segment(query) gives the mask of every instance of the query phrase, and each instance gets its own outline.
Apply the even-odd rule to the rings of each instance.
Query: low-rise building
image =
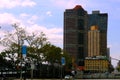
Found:
[[[85,59],[85,71],[94,72],[108,72],[109,70],[109,61],[106,59],[100,59],[96,58],[93,58],[89,59]]]

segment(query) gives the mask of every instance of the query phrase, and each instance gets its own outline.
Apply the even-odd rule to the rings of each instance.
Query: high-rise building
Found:
[[[87,52],[87,31],[86,33],[87,29],[87,12],[79,5],[78,5],[72,9],[66,9],[66,11],[64,13],[64,51],[65,51],[71,55],[73,59],[73,61],[79,65],[79,66],[83,66],[84,64],[84,59]]]
[[[66,9],[64,13],[64,51],[65,51],[71,55],[73,59],[73,62],[77,63],[78,66],[84,66],[84,61],[85,57],[91,56],[95,56],[99,55],[103,56],[107,56],[107,20],[108,16],[107,13],[100,13],[100,11],[93,11],[92,14],[87,14],[87,10],[86,12],[80,5],[76,5],[73,9]],[[90,27],[93,26],[95,27]]]
[[[90,29],[89,31],[88,29],[88,57],[98,56],[101,55],[100,50],[100,32],[98,28],[98,26],[94,25],[95,26],[91,26]]]
[[[93,11],[91,15],[90,13],[88,16],[88,29],[90,29],[90,27],[95,25],[99,27],[100,35],[100,39],[99,37],[100,41],[100,54],[103,56],[107,56],[107,23],[108,19],[107,21],[108,17],[107,13],[100,13],[100,11]]]

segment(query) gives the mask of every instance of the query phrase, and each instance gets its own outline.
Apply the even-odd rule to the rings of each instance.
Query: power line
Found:
[[[113,58],[111,56],[111,59],[115,60],[120,61],[119,59]]]

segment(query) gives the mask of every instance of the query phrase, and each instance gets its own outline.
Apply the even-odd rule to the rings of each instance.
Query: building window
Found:
[[[84,44],[84,34],[82,33],[78,33],[78,44]]]
[[[84,61],[82,60],[80,60],[78,64],[79,66],[83,66],[84,65]]]
[[[78,19],[78,30],[84,30],[84,20],[82,19]]]
[[[78,47],[78,55],[79,53],[78,58],[83,59],[84,59],[84,48],[82,47]]]
[[[85,14],[85,12],[81,10],[78,10],[77,13],[78,16],[84,16]]]

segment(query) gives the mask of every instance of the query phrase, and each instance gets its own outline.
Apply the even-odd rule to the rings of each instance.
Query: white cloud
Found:
[[[23,0],[23,3],[21,0],[21,6],[25,7],[26,6],[30,6],[31,7],[37,4],[31,0]]]
[[[51,16],[52,16],[52,12],[50,11],[48,11],[47,10],[46,15]]]
[[[15,22],[16,22],[20,23],[21,21],[15,18],[15,16],[9,13],[1,13],[0,16],[0,24],[11,24]]]
[[[27,17],[31,16],[25,13],[22,13],[21,12],[20,17],[25,18],[23,17]]]
[[[34,15],[30,17],[27,21],[28,24],[34,24],[35,22],[38,18],[38,16]]]
[[[62,44],[63,38],[62,34],[63,30],[60,28],[53,28],[49,29],[44,26],[40,26],[36,24],[32,25],[31,24],[31,28],[30,26],[26,28],[28,32],[29,30],[30,33],[35,32],[37,33],[42,32],[46,34],[46,36],[50,42],[54,44],[55,43]]]
[[[17,16],[19,17],[14,16],[13,14],[7,13],[4,13],[0,14],[0,24],[5,25],[7,24],[10,25],[14,23],[20,23],[21,28],[22,27],[26,27],[27,31],[31,33],[34,32],[38,33],[41,32],[45,33],[46,35],[46,36],[51,43],[56,44],[62,44],[63,42],[63,37],[62,32],[63,34],[63,29],[62,28],[58,28],[54,26],[53,28],[48,28],[45,26],[41,26],[39,25],[35,22],[38,18],[38,16],[34,15],[30,15],[25,13],[21,13],[21,14]],[[1,36],[3,32],[1,32],[0,36]],[[11,28],[9,26],[6,27]]]
[[[31,0],[0,0],[0,8],[12,8],[17,6],[21,6],[24,7],[29,6],[31,7],[37,4]]]
[[[10,25],[14,23],[26,24],[30,24],[29,25],[36,23],[35,22],[38,18],[39,17],[35,15],[31,15],[24,13],[19,14],[21,15],[17,15],[17,17],[14,15],[10,13],[1,13],[0,16],[0,24],[4,24],[2,25],[6,24]]]

